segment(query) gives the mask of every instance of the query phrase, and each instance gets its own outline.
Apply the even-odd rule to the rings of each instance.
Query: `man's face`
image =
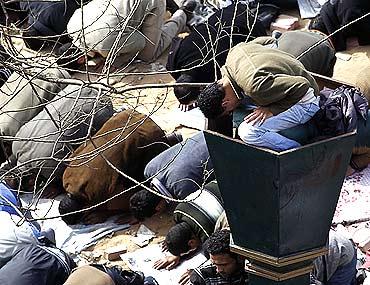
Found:
[[[216,266],[217,271],[221,276],[226,278],[231,276],[240,270],[241,265],[237,261],[237,259],[233,257],[228,254],[222,254],[212,255],[211,253],[210,257],[212,264]]]
[[[239,99],[238,99],[233,90],[227,77],[224,77],[217,82],[222,85],[223,89],[224,89],[225,95],[224,99],[222,101],[222,107],[224,110],[223,115],[227,115],[237,108],[240,103]]]
[[[232,94],[225,92],[225,96],[222,102],[222,106],[224,110],[223,116],[224,115],[228,115],[237,108],[240,103],[238,99]]]

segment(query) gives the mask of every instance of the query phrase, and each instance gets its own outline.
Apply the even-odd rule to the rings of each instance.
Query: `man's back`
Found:
[[[230,50],[225,65],[222,69],[222,74],[232,79],[257,106],[267,107],[274,115],[286,110],[296,103],[305,95],[309,88],[313,88],[316,96],[318,93],[318,87],[315,80],[298,60],[296,60],[293,56],[278,50],[252,43],[241,43]]]

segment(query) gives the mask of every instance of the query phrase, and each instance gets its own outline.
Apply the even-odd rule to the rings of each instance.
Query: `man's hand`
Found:
[[[269,110],[267,107],[257,107],[253,112],[244,118],[244,121],[248,122],[246,123],[250,123],[253,125],[257,124],[257,122],[259,126],[264,123],[265,120],[273,116],[273,115]]]
[[[181,275],[180,279],[178,284],[181,285],[189,285],[190,283],[190,276],[193,270],[192,269],[188,269],[185,273]]]
[[[161,251],[164,252],[168,250],[168,249],[167,245],[165,241],[164,240],[161,244]]]
[[[176,256],[170,255],[172,256],[167,256],[155,262],[153,267],[158,270],[164,268],[165,268],[168,270],[170,270],[176,267],[180,262],[180,256]]]

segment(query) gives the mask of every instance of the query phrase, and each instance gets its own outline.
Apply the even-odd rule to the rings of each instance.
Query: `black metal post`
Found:
[[[324,140],[295,149],[282,152],[277,152],[248,145],[242,142],[211,132],[205,132],[205,136],[230,225],[233,241],[231,245],[231,250],[248,258],[252,262],[248,268],[251,274],[250,285],[294,284],[301,285],[309,284],[309,273],[312,267],[312,261],[317,257],[326,253],[326,241],[340,192],[355,140],[355,132]]]

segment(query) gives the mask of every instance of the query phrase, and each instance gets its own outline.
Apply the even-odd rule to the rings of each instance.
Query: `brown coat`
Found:
[[[80,146],[70,157],[72,160],[63,175],[63,185],[66,191],[76,197],[82,198],[88,205],[92,205],[101,202],[127,188],[134,184],[127,179],[123,177],[116,171],[109,166],[106,160],[110,161],[113,165],[123,172],[136,180],[143,181],[144,177],[143,174],[145,166],[148,162],[166,148],[165,142],[165,135],[161,128],[156,125],[149,117],[132,110],[126,110],[121,112],[109,119],[90,141]],[[128,200],[134,191],[130,191],[126,194],[122,195],[108,203],[103,209],[116,210],[128,210]]]

